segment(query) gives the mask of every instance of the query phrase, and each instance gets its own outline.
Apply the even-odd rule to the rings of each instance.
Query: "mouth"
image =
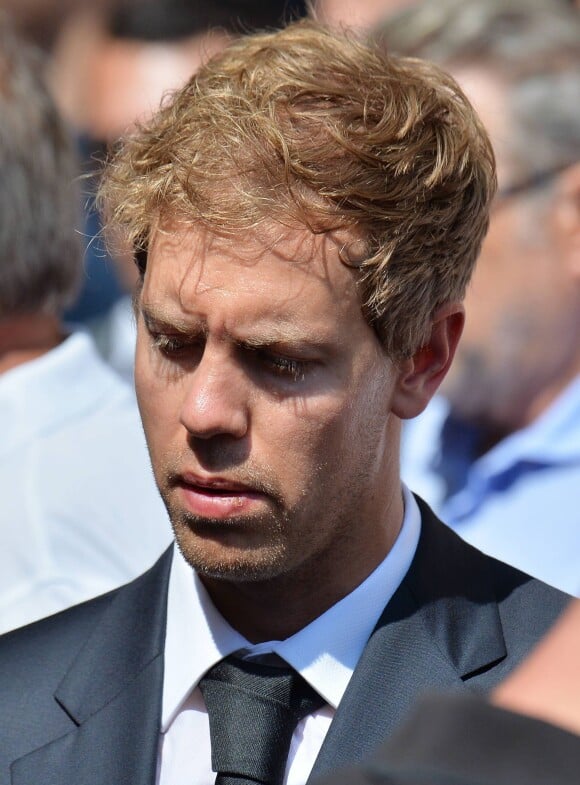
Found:
[[[181,498],[189,512],[200,517],[221,518],[226,518],[248,512],[261,505],[266,501],[266,495],[247,485],[224,478],[219,477],[213,478],[201,477],[190,474],[182,474],[177,480],[176,485]]]
[[[203,477],[189,473],[185,473],[179,477],[182,485],[187,486],[211,493],[228,495],[240,493],[257,492],[253,487],[222,477]]]

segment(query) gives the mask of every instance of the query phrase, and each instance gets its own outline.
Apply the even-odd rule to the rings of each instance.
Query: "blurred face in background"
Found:
[[[490,225],[466,299],[466,325],[453,365],[442,387],[456,412],[468,419],[509,431],[525,426],[547,406],[575,373],[578,350],[578,288],[573,285],[552,208],[556,199],[553,182],[502,198],[502,189],[524,182],[536,172],[518,172],[509,153],[508,142],[517,132],[511,120],[506,91],[500,81],[487,72],[473,68],[462,68],[452,71],[472,101],[489,131],[497,156],[499,189]]]
[[[321,22],[336,27],[351,27],[362,31],[367,30],[392,13],[414,4],[418,0],[317,0],[315,7],[317,15]]]
[[[210,31],[178,42],[150,42],[123,40],[105,37],[95,51],[89,72],[91,101],[86,104],[87,125],[93,137],[113,142],[128,131],[138,121],[145,121],[158,109],[164,95],[169,91],[180,88],[202,64],[227,45],[229,39],[226,34],[218,31]]]

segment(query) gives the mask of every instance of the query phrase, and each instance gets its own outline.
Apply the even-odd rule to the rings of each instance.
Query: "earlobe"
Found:
[[[392,412],[402,419],[410,419],[421,413],[435,393],[445,376],[451,364],[464,326],[465,314],[462,303],[448,303],[437,310],[433,317],[430,338],[413,356],[399,365],[399,376],[393,399]]]

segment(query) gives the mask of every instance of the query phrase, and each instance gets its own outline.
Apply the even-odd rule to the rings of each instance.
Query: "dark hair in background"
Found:
[[[146,41],[175,40],[199,34],[216,27],[234,34],[265,28],[278,27],[306,14],[305,0],[121,0],[111,9],[108,30],[114,37]]]
[[[24,43],[0,20],[0,318],[11,315],[38,312],[60,313],[76,293],[81,263],[79,238],[76,229],[78,200],[74,183],[76,168],[71,142],[49,94],[42,75],[44,64],[39,54]]]

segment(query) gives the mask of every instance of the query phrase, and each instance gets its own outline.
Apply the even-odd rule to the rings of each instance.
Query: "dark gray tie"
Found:
[[[256,782],[265,785],[282,785],[292,736],[300,720],[323,706],[325,702],[291,666],[281,667],[246,661],[232,655],[219,663],[204,676],[199,685],[205,701],[209,717],[212,755],[212,769],[217,773],[215,785],[249,785]]]

